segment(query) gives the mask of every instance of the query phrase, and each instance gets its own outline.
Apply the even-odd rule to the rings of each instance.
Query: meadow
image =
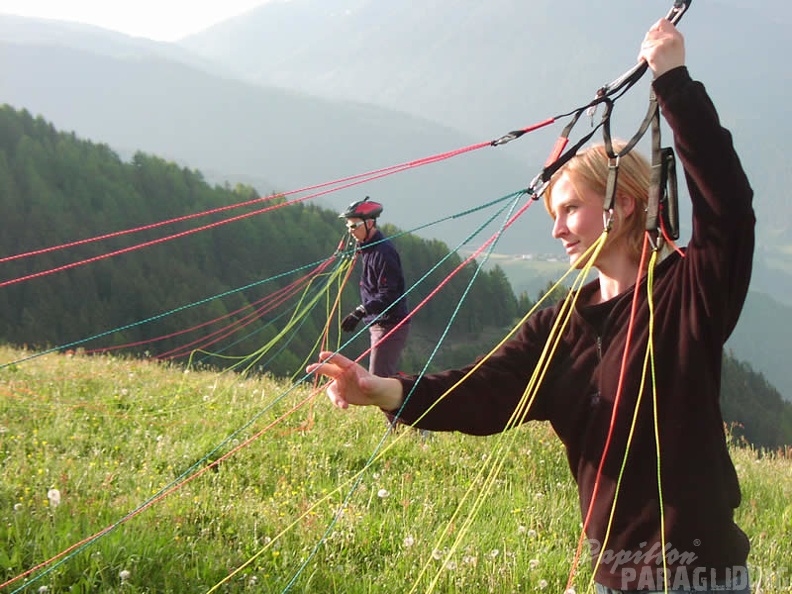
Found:
[[[296,386],[267,376],[249,377],[120,357],[33,353],[2,347],[0,351],[0,453],[2,460],[0,498],[0,592],[89,593],[311,592],[316,593],[495,592],[563,592],[573,565],[581,527],[576,493],[561,445],[548,425],[533,423],[499,436],[483,438],[435,433],[427,437],[408,429],[388,433],[383,415],[371,410],[336,411],[309,381]],[[735,443],[731,447],[743,488],[743,502],[736,519],[753,540],[750,570],[756,592],[792,592],[792,460]],[[575,591],[587,592],[591,575],[585,550],[575,571]]]

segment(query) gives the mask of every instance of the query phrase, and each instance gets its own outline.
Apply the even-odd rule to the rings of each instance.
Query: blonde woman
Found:
[[[662,112],[674,134],[677,155],[684,168],[693,207],[692,235],[684,254],[671,253],[653,270],[654,346],[662,485],[658,481],[651,379],[641,391],[644,358],[649,336],[646,270],[639,270],[649,180],[645,162],[634,156],[622,160],[610,234],[594,263],[598,278],[582,288],[578,302],[525,420],[548,420],[564,444],[570,469],[578,487],[598,592],[749,592],[747,568],[748,539],[732,518],[741,496],[737,476],[727,449],[719,403],[723,345],[737,322],[749,286],[754,242],[752,192],[727,130],[721,127],[717,113],[702,84],[691,79],[685,64],[684,40],[672,24],[662,19],[647,32],[639,53],[655,75],[653,85]],[[421,428],[484,435],[504,431],[518,406],[560,309],[554,306],[532,314],[515,335],[443,399],[439,398],[474,367],[415,377],[376,378],[341,355],[322,353],[320,362],[307,368],[333,379],[326,392],[335,406],[373,405]],[[606,155],[600,146],[579,154],[555,174],[545,198],[553,220],[552,235],[562,243],[572,264],[581,266],[585,252],[602,236]],[[613,519],[609,524],[622,462],[626,463]],[[636,430],[626,457],[626,445],[636,407]],[[636,278],[640,286],[635,317],[631,312]],[[663,556],[669,572],[663,577]],[[628,344],[631,319],[635,325]]]

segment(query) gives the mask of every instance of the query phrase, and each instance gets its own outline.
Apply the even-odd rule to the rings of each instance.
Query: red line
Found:
[[[178,233],[61,266],[1,282],[0,288],[66,270],[154,245],[233,222],[289,205],[358,185],[413,168],[449,159],[456,156],[492,145],[490,140],[450,151],[355,175],[279,194],[266,198],[258,198],[241,203],[186,216],[127,230],[121,231],[16,255],[0,258],[0,263],[89,243],[100,240],[124,235],[227,210],[243,206],[247,206],[263,200],[309,191],[339,184],[343,185],[269,207],[199,227],[195,229]],[[529,132],[553,123],[555,119],[551,118],[537,124],[524,128],[523,131]]]
[[[464,148],[442,155],[427,158],[418,164],[407,166],[399,170],[392,170],[381,174],[334,188],[261,209],[242,215],[238,215],[234,217],[154,240],[149,241],[76,262],[5,281],[0,282],[0,288],[51,274],[75,268],[90,263],[131,252],[135,250],[154,245],[220,226],[307,200],[364,183],[414,167],[450,158],[459,154],[477,149],[488,144]]]

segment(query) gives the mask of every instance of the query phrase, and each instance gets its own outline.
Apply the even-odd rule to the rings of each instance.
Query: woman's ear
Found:
[[[625,219],[631,216],[635,212],[636,204],[636,200],[633,196],[624,194],[619,194],[616,198],[617,204],[622,215]]]

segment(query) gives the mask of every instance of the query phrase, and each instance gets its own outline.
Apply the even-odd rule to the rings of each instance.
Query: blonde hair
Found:
[[[622,223],[611,235],[608,241],[624,240],[631,258],[640,261],[644,240],[651,168],[648,160],[635,150],[631,150],[619,159],[618,177],[614,209],[619,214],[618,197],[632,198],[636,202],[632,213],[621,219]],[[609,167],[609,160],[604,144],[595,144],[577,154],[554,174],[543,196],[546,209],[555,220],[555,214],[551,209],[552,192],[555,184],[563,173],[567,174],[573,186],[581,184],[594,191],[602,197],[604,206]],[[624,145],[623,141],[613,141],[614,152],[618,154]]]

